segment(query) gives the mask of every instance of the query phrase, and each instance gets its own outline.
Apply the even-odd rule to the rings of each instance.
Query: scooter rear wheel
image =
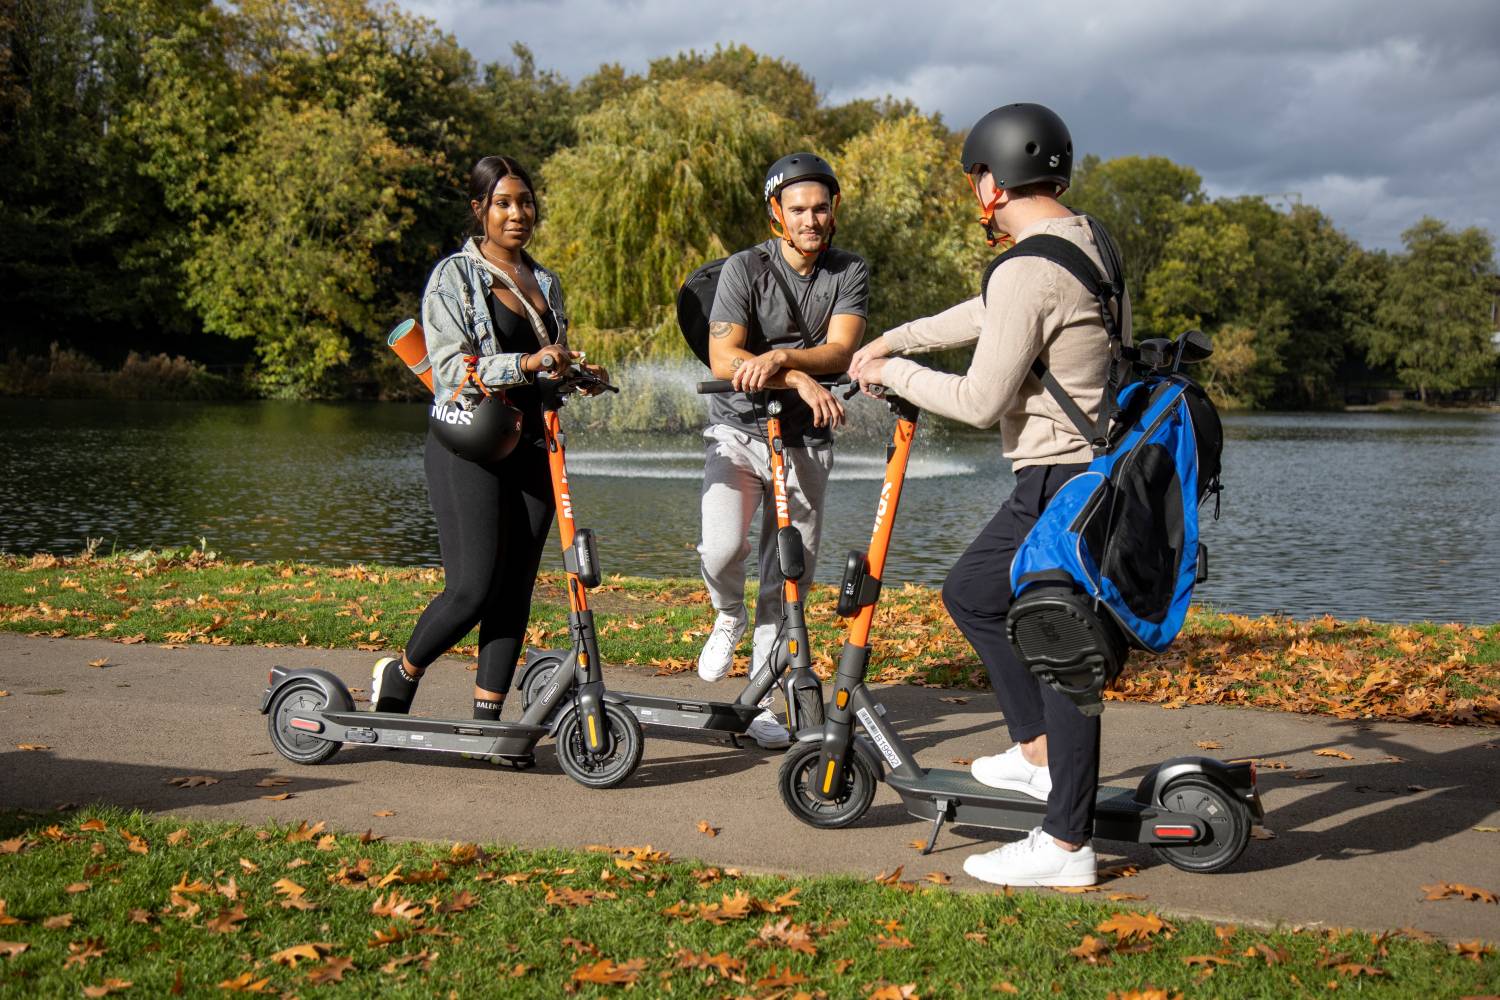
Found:
[[[292,728],[290,724],[291,717],[315,715],[326,707],[327,697],[322,687],[312,681],[293,681],[278,691],[268,710],[268,730],[274,747],[285,758],[296,763],[309,765],[321,763],[332,757],[341,748],[339,743],[319,738]]]
[[[522,705],[523,711],[540,698],[561,664],[561,660],[548,660],[530,674],[526,679],[522,694]]]
[[[1170,846],[1154,845],[1156,854],[1175,867],[1192,873],[1209,873],[1222,870],[1238,859],[1248,843],[1252,823],[1248,808],[1212,779],[1198,775],[1188,775],[1171,782],[1161,796],[1162,805],[1171,811],[1195,815],[1205,824],[1209,832],[1207,838],[1197,843]]]
[[[558,728],[556,742],[558,759],[563,771],[579,783],[591,788],[612,788],[628,779],[640,762],[644,746],[644,734],[633,713],[614,704],[605,704],[604,710],[611,746],[610,752],[602,758],[592,757],[586,748],[579,713],[571,707]]]
[[[812,791],[822,746],[816,742],[802,742],[795,745],[784,758],[779,774],[778,786],[783,801],[794,816],[803,822],[815,827],[826,829],[842,828],[855,822],[866,812],[873,800],[877,778],[871,767],[858,751],[850,751],[843,778],[844,795],[832,801],[821,800]]]
[[[796,709],[796,731],[807,729],[821,729],[824,723],[824,703],[822,699],[822,688],[797,688],[794,693]]]

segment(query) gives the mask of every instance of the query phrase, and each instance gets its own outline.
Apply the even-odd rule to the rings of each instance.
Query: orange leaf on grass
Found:
[[[354,966],[353,960],[346,957],[330,956],[325,963],[307,974],[307,981],[313,985],[321,985],[329,983],[342,981],[342,976]]]
[[[239,925],[248,919],[248,915],[244,910],[242,905],[237,904],[230,908],[222,909],[217,916],[205,924],[206,928],[215,933],[225,934],[239,931]]]
[[[233,992],[258,993],[274,992],[267,989],[270,982],[270,976],[256,980],[253,972],[245,972],[232,979],[227,979],[217,984],[217,989]]]
[[[101,820],[96,818],[80,823],[79,830],[83,832],[106,832],[109,827]]]
[[[1074,957],[1091,965],[1109,964],[1108,953],[1111,947],[1106,940],[1085,934],[1080,944],[1068,951]]]
[[[271,962],[292,968],[296,968],[299,961],[318,961],[333,949],[331,944],[320,942],[310,942],[292,946],[273,953],[270,957]]]
[[[68,944],[69,955],[64,962],[64,969],[74,965],[84,965],[92,959],[102,957],[108,949],[104,946],[102,937],[92,937]]]
[[[773,964],[768,975],[755,981],[754,985],[756,989],[793,987],[809,981],[809,977],[793,971],[790,966],[782,969]]]
[[[1162,919],[1154,913],[1134,911],[1124,911],[1115,914],[1095,927],[1098,932],[1114,933],[1118,942],[1124,942],[1132,939],[1145,940],[1162,931],[1175,931],[1175,927]]]
[[[572,982],[606,985],[630,985],[635,983],[640,974],[645,970],[646,962],[645,958],[636,958],[617,964],[609,959],[603,959],[598,962],[581,966],[574,971],[571,978]]]
[[[86,997],[94,998],[107,996],[112,993],[126,990],[133,986],[133,981],[114,978],[105,978],[101,984],[83,987],[83,992]]]
[[[57,915],[51,916],[44,919],[41,926],[45,929],[50,930],[65,929],[71,927],[73,919],[72,913],[65,913]]]

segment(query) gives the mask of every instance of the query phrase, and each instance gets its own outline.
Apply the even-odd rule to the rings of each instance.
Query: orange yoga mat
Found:
[[[433,391],[432,373],[425,340],[425,333],[421,325],[414,319],[408,318],[392,329],[388,337],[388,344],[413,373],[423,382],[429,392]]]

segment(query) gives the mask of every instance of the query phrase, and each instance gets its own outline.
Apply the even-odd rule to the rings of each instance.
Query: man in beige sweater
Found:
[[[1092,422],[1097,419],[1109,376],[1112,351],[1103,309],[1129,342],[1129,305],[1124,296],[1105,306],[1061,265],[1040,257],[1022,256],[990,269],[984,295],[886,332],[854,355],[849,374],[866,385],[881,385],[926,410],[979,427],[1000,424],[1004,453],[1015,469],[1016,488],[950,571],[942,593],[949,613],[984,662],[1015,745],[1004,753],[976,759],[971,767],[976,780],[1048,801],[1046,819],[1024,840],[966,859],[965,870],[979,879],[1006,885],[1091,885],[1096,879],[1095,857],[1090,844],[1098,776],[1099,720],[1083,716],[1069,699],[1036,680],[1008,641],[1005,624],[1012,598],[1009,571],[1015,551],[1056,491],[1094,457],[1091,445],[1031,369],[1038,358]],[[1060,117],[1038,104],[1014,104],[992,110],[972,128],[963,151],[964,168],[979,199],[990,243],[1051,233],[1080,247],[1102,275],[1109,275],[1098,241],[1109,237],[1056,200],[1070,180],[1073,144]],[[913,353],[974,345],[973,359],[966,374],[947,374],[892,355]]]

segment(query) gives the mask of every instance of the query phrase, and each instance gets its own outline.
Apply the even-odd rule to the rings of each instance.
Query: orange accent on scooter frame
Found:
[[[893,435],[891,456],[888,461],[867,556],[870,577],[883,580],[884,568],[916,428],[915,421],[900,417],[897,422]],[[876,606],[871,604],[860,609],[857,615],[850,619],[848,642],[859,647],[867,647]]]
[[[767,428],[767,440],[771,458],[773,497],[775,508],[776,521],[778,529],[792,526],[789,510],[789,500],[786,488],[786,464],[783,450],[774,445],[782,440],[779,416],[768,416],[766,420]],[[800,602],[800,585],[794,580],[783,580],[783,600],[790,603]]]
[[[548,453],[549,467],[554,495],[561,547],[565,554],[572,546],[575,538],[575,524],[566,468],[564,439],[561,433],[559,412],[555,409],[545,409],[543,415],[545,445]],[[574,612],[587,611],[586,590],[575,572],[567,571],[566,576],[570,609]]]

